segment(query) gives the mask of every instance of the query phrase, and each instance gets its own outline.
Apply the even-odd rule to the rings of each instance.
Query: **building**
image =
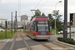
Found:
[[[28,16],[26,15],[22,15],[21,17],[21,21],[23,21],[28,20]]]
[[[25,20],[23,21],[18,21],[18,27],[23,27],[21,26],[27,25],[28,22],[29,24],[30,20]]]
[[[1,19],[0,17],[0,26],[5,27],[5,21],[7,21],[7,19]]]
[[[29,21],[30,23],[30,20],[27,20],[23,21],[17,21],[18,26],[16,27],[20,28],[18,27],[23,27],[25,24],[26,26]],[[11,21],[8,21],[7,24],[8,26],[6,27],[11,28]],[[12,27],[14,28],[14,23],[13,21]]]
[[[73,25],[72,23],[72,28],[75,28],[75,13],[73,13],[73,23],[72,21]]]
[[[38,13],[41,15],[41,12],[38,8],[35,12],[35,14]]]

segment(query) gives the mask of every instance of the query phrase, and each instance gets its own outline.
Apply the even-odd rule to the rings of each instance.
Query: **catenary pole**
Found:
[[[11,33],[12,35],[12,31],[13,21],[13,12],[11,12]]]
[[[64,0],[64,25],[63,34],[63,38],[66,39],[67,39],[67,7],[68,3],[67,5],[68,0]]]

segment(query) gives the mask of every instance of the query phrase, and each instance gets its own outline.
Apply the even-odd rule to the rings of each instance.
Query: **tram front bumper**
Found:
[[[50,39],[50,35],[48,36],[36,36],[36,39]]]

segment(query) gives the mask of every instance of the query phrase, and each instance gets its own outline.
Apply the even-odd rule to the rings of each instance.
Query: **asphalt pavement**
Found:
[[[30,46],[39,46],[41,44],[39,42],[47,43],[56,42],[56,40],[57,42],[56,37],[62,37],[64,35],[60,35],[54,36],[56,35],[51,35],[50,39],[48,40],[33,40],[25,35],[25,40],[28,44]],[[26,46],[26,44],[25,44],[23,39],[20,37],[19,33],[16,35],[18,35],[14,44],[13,50],[16,50],[21,48],[25,48]],[[0,42],[0,50],[10,50],[10,48],[13,42],[13,39],[12,39],[7,42]],[[72,37],[75,39],[73,34],[72,33]],[[23,33],[23,32],[22,31],[22,33]],[[69,35],[68,34],[68,36],[69,36]]]
[[[18,35],[14,44],[13,50],[16,50],[20,48],[25,48],[26,46],[26,45],[22,39],[19,34],[16,35]],[[25,39],[27,40],[25,40],[28,44],[30,46],[35,46],[41,44],[38,42],[45,42],[43,43],[53,42],[50,40],[46,41],[45,39],[44,41],[38,40],[33,40],[30,38],[26,36]],[[6,43],[2,49],[3,50],[10,50],[11,46],[13,42],[13,39],[10,40],[10,41]]]

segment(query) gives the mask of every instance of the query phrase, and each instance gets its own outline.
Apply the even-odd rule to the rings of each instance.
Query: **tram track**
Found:
[[[64,45],[63,45],[56,43],[52,43],[52,44],[62,47],[63,49],[68,48],[65,50],[70,50],[70,48],[69,48]]]
[[[38,42],[39,43],[43,46],[49,49],[50,50],[54,50],[52,48],[48,46],[43,44],[44,43]],[[31,39],[33,38],[28,37]],[[24,33],[23,33],[24,35],[26,34]],[[35,49],[31,48],[32,49],[34,50]]]
[[[38,42],[41,44],[51,49],[52,50],[60,49],[67,50],[74,50],[74,48],[63,44],[61,44],[57,42],[51,42],[52,45],[58,46],[58,47],[53,49],[51,46],[46,44],[47,43],[40,42],[42,43]],[[61,48],[58,48],[59,47]]]
[[[49,49],[50,50],[56,50],[50,47],[52,46],[45,45],[43,42],[40,42],[36,41],[39,43],[43,46]],[[29,35],[28,37],[30,38]]]
[[[39,42],[41,44],[47,48],[51,50],[55,50],[50,47],[50,46],[43,44],[45,43]]]
[[[74,48],[70,46],[62,44],[58,42],[56,42],[51,44],[54,44],[67,49],[68,50],[73,50]]]
[[[47,48],[47,50],[74,50],[73,47],[70,46],[67,46],[68,45],[61,44],[57,42],[48,42],[48,43],[45,43],[45,42],[39,42],[39,41],[35,41],[35,42],[38,42],[40,45],[39,45],[40,46],[36,45],[38,47],[40,48],[39,46],[44,47],[45,49]],[[32,46],[29,46],[29,43],[26,42],[26,39],[24,37],[26,37],[26,34],[23,32],[18,33],[20,34],[21,37],[27,47],[28,50],[34,50],[35,47]],[[48,45],[48,43],[51,43]],[[29,38],[29,39],[31,39]],[[34,40],[33,40],[34,41]],[[51,44],[51,45],[50,45]]]
[[[13,37],[13,41],[9,50],[13,50],[13,49],[17,36],[18,33],[15,33],[17,34]]]
[[[54,50],[52,48],[48,46],[41,42],[37,42],[39,43],[43,46],[49,49],[50,50]],[[31,38],[28,36],[31,40],[33,38]]]
[[[20,39],[21,37],[23,41],[25,46],[26,46],[25,49],[27,46],[27,50],[31,50],[31,49],[27,43],[24,37],[25,36],[21,34],[23,33],[20,32],[16,33],[16,34],[13,38],[13,40],[11,46],[9,50],[14,50],[14,45],[17,45],[15,44],[17,40],[16,37],[17,39],[19,34],[20,37]]]
[[[24,42],[24,43],[27,47],[28,50],[32,50],[31,49],[27,43],[24,37],[25,36],[21,34],[23,33],[19,33],[21,37]]]

